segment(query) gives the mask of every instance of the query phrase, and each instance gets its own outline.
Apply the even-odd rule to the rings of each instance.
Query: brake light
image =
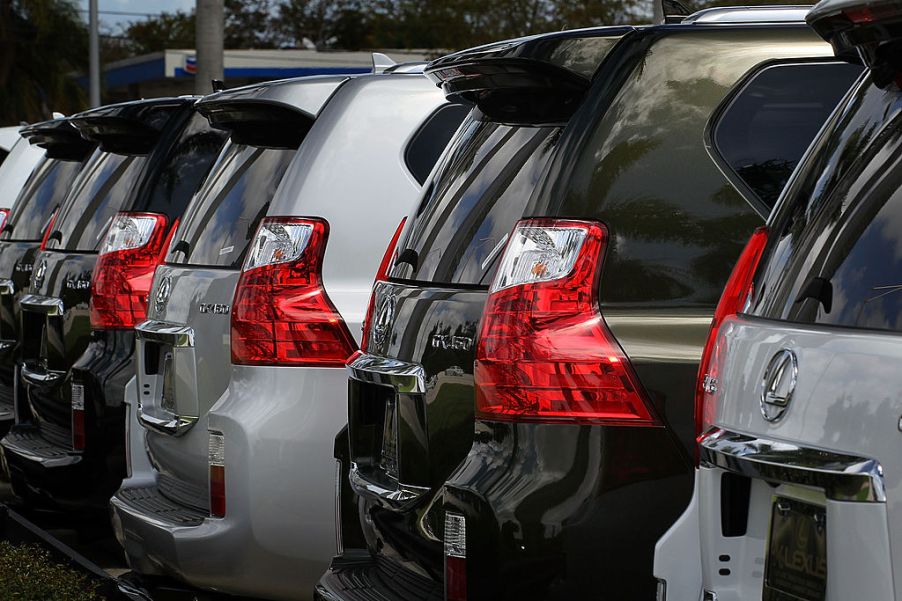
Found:
[[[463,515],[446,511],[444,525],[445,586],[445,601],[467,601],[466,548],[466,521]]]
[[[231,350],[233,363],[251,365],[284,365],[326,367],[342,367],[357,347],[344,321],[328,297],[322,283],[321,271],[328,235],[328,223],[320,219],[272,217],[263,220],[251,245],[235,295],[231,319]]]
[[[405,216],[401,221],[387,247],[373,283],[387,280],[389,272],[397,258],[397,245],[400,235],[408,218]],[[361,348],[366,350],[368,346],[369,336],[373,316],[375,296],[375,290],[370,295],[367,311],[363,323],[363,327]]]
[[[895,3],[885,3],[881,5],[879,4],[864,5],[845,9],[843,13],[850,22],[857,25],[863,25],[884,22],[898,21],[902,16],[902,12]]]
[[[55,209],[52,214],[45,228],[44,233],[38,250],[45,250],[47,246],[49,239],[51,233],[55,224],[55,220],[58,213],[58,209]]]
[[[91,285],[90,312],[92,329],[132,328],[146,317],[148,297],[155,270],[162,259],[167,240],[166,235],[167,218],[163,214],[119,212],[114,219],[101,246]]]
[[[607,327],[598,307],[596,290],[607,237],[606,229],[601,223],[569,220],[536,219],[519,221],[509,241],[491,287],[482,321],[475,366],[477,417],[490,420],[599,423],[629,425],[653,425],[658,422],[653,416],[628,359]]]
[[[718,334],[720,326],[726,318],[737,314],[742,310],[752,291],[752,280],[767,242],[767,231],[764,226],[755,230],[735,265],[723,291],[715,311],[702,355],[696,384],[695,401],[696,434],[700,437],[711,423],[713,406],[720,383],[717,371],[720,363],[719,358],[725,351],[722,344],[718,344]]]
[[[225,469],[224,444],[224,437],[223,433],[209,431],[208,454],[209,472],[210,516],[221,518],[226,516]]]
[[[10,209],[6,208],[0,208],[0,232],[2,232],[7,222],[10,213]]]

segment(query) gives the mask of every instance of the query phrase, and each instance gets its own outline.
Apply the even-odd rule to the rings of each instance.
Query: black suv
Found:
[[[164,256],[172,233],[193,194],[202,183],[225,143],[226,133],[212,129],[207,120],[193,109],[196,98],[182,97],[138,101],[97,108],[69,118],[85,138],[98,141],[101,151],[85,168],[59,212],[44,249],[36,256],[29,293],[21,298],[21,352],[18,367],[20,398],[16,424],[0,443],[14,491],[19,497],[58,507],[104,510],[126,473],[124,387],[134,374],[134,325],[145,318],[149,291],[155,269]]]
[[[678,23],[626,31],[600,62],[564,42],[603,29],[539,36],[455,54],[432,63],[426,71],[452,96],[462,95],[478,105],[447,153],[419,208],[408,220],[385,279],[376,283],[364,352],[350,361],[348,464],[368,554],[344,551],[321,581],[317,593],[324,599],[410,599],[654,599],[652,559],[655,542],[686,506],[691,494],[695,435],[694,380],[714,306],[749,233],[764,220],[800,156],[860,70],[831,58],[829,48],[803,23],[804,10],[768,12],[767,23],[755,22],[755,9],[720,9],[701,12]],[[560,60],[579,61],[583,72],[561,69]]]
[[[95,144],[82,138],[68,119],[62,118],[34,124],[22,129],[19,133],[31,143],[45,150],[45,157],[39,161],[16,200],[0,232],[0,436],[7,432],[14,420],[14,372],[19,349],[19,300],[29,285],[34,258],[46,236],[52,219],[86,162],[95,150]]]

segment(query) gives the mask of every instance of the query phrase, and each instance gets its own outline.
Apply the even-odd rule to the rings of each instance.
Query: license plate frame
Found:
[[[825,508],[811,503],[776,495],[772,501],[771,518],[767,541],[762,601],[824,601],[826,597],[827,575],[827,525]]]

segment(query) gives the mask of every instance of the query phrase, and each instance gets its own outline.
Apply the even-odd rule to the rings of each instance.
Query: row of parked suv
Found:
[[[714,8],[649,27],[597,27],[510,40],[452,54],[425,65],[396,65],[369,75],[298,78],[193,97],[156,99],[109,106],[23,128],[20,135],[45,151],[4,219],[0,241],[0,397],[2,464],[16,495],[29,505],[73,512],[108,511],[132,571],[119,585],[132,599],[147,599],[156,582],[176,580],[199,589],[259,598],[375,601],[602,598],[673,601],[902,599],[902,521],[895,516],[902,410],[896,408],[902,261],[894,201],[902,199],[902,4],[897,0],[824,0],[815,7]],[[0,182],[15,168],[18,144],[0,171]]]

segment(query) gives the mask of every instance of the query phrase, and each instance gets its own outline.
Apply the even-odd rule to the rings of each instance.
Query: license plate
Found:
[[[825,600],[827,579],[826,514],[824,508],[791,499],[776,497],[773,504],[770,533],[768,541],[763,596],[763,601],[821,601]]]

